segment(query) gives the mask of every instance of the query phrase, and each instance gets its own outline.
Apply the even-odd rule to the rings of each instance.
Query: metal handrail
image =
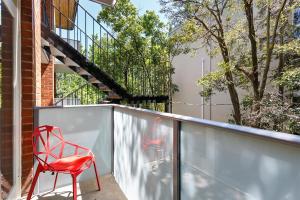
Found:
[[[99,104],[103,98],[102,92],[97,88],[91,84],[89,83],[87,83],[80,86],[80,87],[71,92],[54,103],[55,106],[58,106],[60,103],[63,107],[65,103],[63,102],[67,101],[67,105],[74,105],[93,104]],[[95,92],[90,92],[93,91]]]
[[[117,39],[98,21],[81,5],[75,0],[75,4],[77,15],[77,17],[73,20],[68,17],[53,3],[50,6],[50,11],[53,15],[58,17],[59,23],[56,28],[54,25],[54,17],[50,17],[50,24],[54,26],[52,30],[59,36],[62,37],[62,31],[66,31],[66,37],[67,41],[74,40],[74,48],[85,56],[88,61],[91,62],[103,70],[115,81],[127,90],[132,96],[145,95],[153,96],[158,95],[168,95],[167,88],[169,84],[163,85],[154,91],[152,86],[156,84],[157,79],[163,80],[163,79],[167,78],[166,75],[161,73],[154,67],[150,69],[143,66],[141,60],[139,60],[139,55],[136,55],[136,61],[132,61],[128,59],[130,56],[126,49],[121,42]],[[71,34],[69,29],[65,30],[62,29],[62,21],[65,22],[72,27]],[[90,21],[91,18],[92,28],[91,35],[87,30],[87,21]],[[45,22],[51,30],[49,25],[48,18],[44,17]],[[82,10],[83,14],[79,16],[79,11]],[[99,34],[99,38],[95,39],[97,34]],[[75,42],[77,42],[77,47],[76,49]],[[97,30],[95,33],[95,24]],[[120,54],[123,57],[116,56]],[[83,27],[82,26],[82,21],[84,22]],[[85,19],[79,19],[80,17]]]

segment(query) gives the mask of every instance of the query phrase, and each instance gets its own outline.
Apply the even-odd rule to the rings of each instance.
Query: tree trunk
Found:
[[[236,123],[236,124],[240,125],[242,124],[240,108],[239,99],[239,97],[233,82],[232,83],[233,79],[232,74],[231,72],[226,72],[225,77],[226,75],[226,78],[229,83],[227,85],[233,107],[234,110],[233,115],[234,119]]]
[[[226,82],[227,80],[227,86],[230,96],[231,101],[233,106],[233,117],[235,121],[236,124],[240,125],[242,124],[240,106],[239,101],[239,97],[235,87],[232,73],[230,69],[229,70],[225,72]],[[220,49],[221,47],[223,59],[225,63],[229,63],[230,59],[229,58],[229,54],[228,50],[224,41],[219,41]]]

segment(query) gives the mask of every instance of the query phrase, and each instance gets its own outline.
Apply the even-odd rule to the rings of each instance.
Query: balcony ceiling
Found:
[[[74,26],[74,24],[70,22],[72,21],[74,22],[76,17],[77,11],[77,7],[76,0],[70,0],[66,1],[58,0],[54,0],[54,6],[55,6],[57,10],[55,10],[55,19],[56,27],[59,27],[63,29],[69,30],[73,30]],[[92,1],[101,4],[109,6],[113,6],[116,2],[116,0],[90,0]],[[57,11],[59,10],[61,11],[61,15],[60,17],[60,12]],[[68,17],[71,20],[67,20]]]
[[[116,0],[90,0],[97,3],[106,5],[111,6],[113,6],[116,2]]]
[[[63,29],[72,30],[74,27],[73,23],[70,22],[73,21],[74,21],[76,16],[77,8],[76,0],[60,1],[62,0],[54,0],[53,3],[57,10],[55,10],[55,20],[56,26],[61,28]],[[60,17],[60,12],[57,11],[60,10],[62,15]],[[68,17],[71,20],[67,20]]]

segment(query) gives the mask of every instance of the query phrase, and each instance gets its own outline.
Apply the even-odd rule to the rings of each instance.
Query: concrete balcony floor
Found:
[[[96,185],[96,181],[93,180],[77,183],[77,189],[78,195],[77,200],[128,200],[122,192],[112,175],[108,175],[100,177],[101,185],[101,191],[96,191],[97,186]],[[43,194],[36,195],[32,197],[32,200],[73,200],[72,185],[69,185],[69,186],[58,188],[53,192],[51,192]]]

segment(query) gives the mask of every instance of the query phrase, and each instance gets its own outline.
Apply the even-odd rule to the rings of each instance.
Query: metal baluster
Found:
[[[106,60],[107,64],[106,62],[107,67],[107,71],[108,69],[110,72],[109,65],[109,48],[108,44],[109,46],[108,41],[109,43],[108,36],[108,32],[106,32],[107,39],[106,37],[107,41],[106,40],[107,44],[107,56]]]
[[[82,106],[83,102],[83,88],[79,89],[81,90],[81,96],[80,101],[82,102],[80,102]]]
[[[75,92],[75,96],[74,94],[75,98],[75,105],[77,105],[77,89]]]
[[[93,105],[94,103],[95,105],[96,99],[97,95],[96,97],[97,93],[95,94],[96,91],[95,90],[91,90],[93,91]]]
[[[53,3],[54,2],[50,3],[51,13],[50,15],[51,21],[52,30],[56,33],[56,22],[54,21],[55,17],[55,13]]]
[[[73,25],[73,37],[74,49],[76,49],[76,42],[75,44],[76,40],[76,36],[75,38],[76,35],[75,33],[76,33],[75,29],[76,31],[75,27],[76,28],[75,22],[75,18],[73,23],[72,21]]]
[[[99,62],[101,68],[102,58],[101,52],[102,50],[102,32],[101,34],[102,30],[101,25],[100,27],[100,34],[99,38],[100,42],[99,40],[100,44],[100,51]]]
[[[129,66],[131,69],[131,82],[132,94],[134,91],[134,80],[133,78],[134,74],[133,76],[134,72],[134,69],[132,65],[130,65],[132,63],[129,63]],[[129,54],[129,56],[130,56],[130,55]],[[129,58],[129,60],[130,60],[130,59]]]
[[[70,5],[70,0],[68,0],[68,14],[66,18],[67,22],[67,42],[70,43],[69,40],[70,35],[68,34],[70,34],[69,31],[70,31],[69,28],[69,23],[70,11],[69,13],[70,9],[69,7]]]
[[[86,84],[86,104],[88,104],[88,84]]]
[[[81,32],[82,34],[82,31],[80,30],[80,46],[82,42],[81,38],[82,38]],[[79,52],[81,50],[79,47]]]
[[[94,48],[94,38],[95,40],[94,31],[94,18],[93,20],[93,28],[92,41],[92,48],[93,52],[92,53],[92,57],[93,63],[95,63],[94,58],[95,51]]]
[[[62,21],[61,17],[62,19],[61,6],[61,0],[59,0],[59,12],[58,10],[59,16],[60,25],[59,28],[59,34],[60,38],[62,34],[62,27],[61,29],[62,25]]]
[[[86,18],[86,10],[85,13],[85,34],[84,32],[85,36],[85,55],[86,59],[88,59],[87,54],[88,47],[87,46],[87,36],[86,29],[87,31]]]
[[[113,40],[112,39],[113,43],[113,48],[114,54],[113,52],[114,56],[114,60],[113,63],[114,61],[113,66],[113,77],[117,77],[115,75],[116,61],[116,55],[115,42],[117,41]]]
[[[77,32],[77,39],[76,44],[77,42],[76,47],[77,51],[80,51],[79,45],[78,34],[79,28],[78,24],[79,14],[79,9],[77,9],[77,21],[76,19],[77,23],[76,21],[77,25],[76,24]]]

